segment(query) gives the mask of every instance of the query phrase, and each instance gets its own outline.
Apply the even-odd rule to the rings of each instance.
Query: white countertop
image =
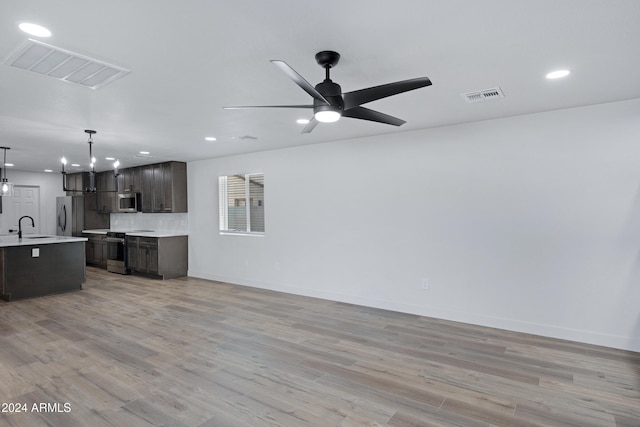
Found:
[[[189,235],[185,232],[167,231],[143,230],[129,230],[107,229],[82,230],[82,232],[86,234],[95,234],[106,235],[107,232],[124,232],[127,236],[142,237],[152,237],[157,238],[168,237],[185,236]]]
[[[43,245],[47,244],[64,243],[88,241],[88,239],[84,237],[74,237],[58,236],[35,234],[24,234],[22,239],[18,238],[17,234],[12,235],[4,235],[0,236],[0,248],[5,247],[24,246]]]

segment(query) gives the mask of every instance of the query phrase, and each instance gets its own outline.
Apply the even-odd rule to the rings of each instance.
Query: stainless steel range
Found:
[[[118,232],[110,231],[106,233],[107,251],[107,271],[122,274],[129,274],[129,270],[127,266],[127,258],[126,235],[124,232]]]

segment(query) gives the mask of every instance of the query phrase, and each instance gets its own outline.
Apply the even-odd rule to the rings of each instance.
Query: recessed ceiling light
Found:
[[[70,165],[73,167],[79,167],[80,165],[81,164],[74,163]]]
[[[116,159],[113,157],[106,157],[105,160],[112,161]]]
[[[208,141],[215,141],[218,140],[214,137],[205,137],[205,140]]]
[[[44,172],[50,173],[54,171],[50,169],[46,169],[45,168]]]
[[[11,163],[5,163],[4,165],[8,167],[12,167],[15,165]]]
[[[19,28],[24,32],[33,36],[40,37],[51,37],[51,31],[44,27],[36,24],[30,23],[24,23],[19,24]]]
[[[149,155],[151,153],[147,151],[140,151],[139,154],[145,155]]]
[[[561,69],[563,70],[558,70],[550,72],[546,74],[546,78],[549,79],[556,79],[568,76],[570,73],[570,71],[565,69]]]
[[[297,122],[299,124],[307,124],[309,123],[309,119],[298,119]]]

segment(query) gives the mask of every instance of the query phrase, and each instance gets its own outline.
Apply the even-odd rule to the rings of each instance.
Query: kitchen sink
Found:
[[[22,238],[27,239],[40,239],[51,238],[55,238],[55,236],[25,236]]]

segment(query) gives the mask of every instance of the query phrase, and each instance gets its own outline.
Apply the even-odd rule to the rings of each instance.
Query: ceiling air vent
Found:
[[[479,91],[466,93],[460,95],[469,103],[473,103],[480,102],[485,100],[492,99],[503,98],[504,94],[500,88],[501,87],[496,87],[492,88]]]
[[[73,52],[46,44],[36,40],[28,39],[3,62],[8,65],[21,69],[34,72],[52,77],[56,79],[70,82],[94,89],[99,88],[129,73],[130,70]]]

